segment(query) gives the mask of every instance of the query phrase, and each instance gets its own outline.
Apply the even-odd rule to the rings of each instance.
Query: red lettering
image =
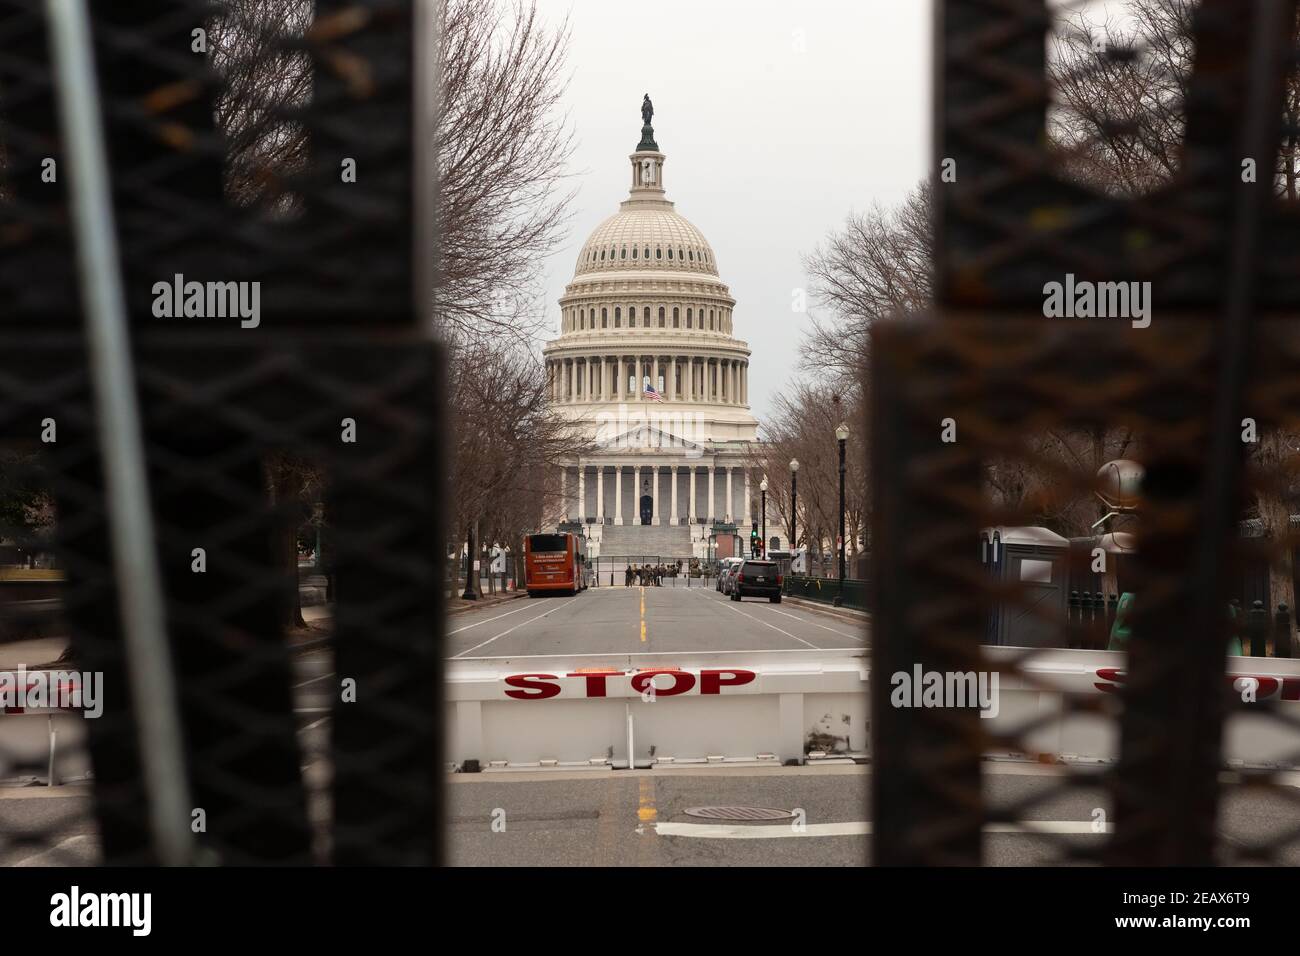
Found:
[[[522,688],[518,690],[509,690],[505,691],[506,696],[521,700],[529,700],[544,699],[556,696],[561,692],[560,685],[550,682],[558,679],[555,675],[547,674],[525,674],[505,677],[505,683],[511,687]]]
[[[1096,671],[1097,677],[1110,683],[1095,683],[1094,686],[1101,691],[1111,693],[1119,690],[1117,685],[1124,682],[1126,678],[1123,670],[1119,668],[1101,668]]]
[[[719,694],[721,686],[739,686],[753,682],[756,676],[754,672],[746,670],[705,669],[701,671],[700,676],[701,694]],[[723,675],[729,675],[729,679],[723,679]]]
[[[606,681],[611,674],[623,675],[623,671],[608,671],[604,672],[578,672],[566,674],[565,677],[582,677],[586,679],[586,694],[588,698],[598,697],[602,698],[607,696],[606,691]]]
[[[1244,680],[1252,680],[1257,682],[1254,694],[1256,699],[1261,699],[1269,697],[1278,690],[1279,682],[1275,678],[1252,675],[1229,674],[1225,675],[1230,687],[1236,695],[1246,688],[1243,684],[1240,688],[1236,682]]]
[[[673,684],[666,688],[654,685],[653,695],[658,696],[672,696],[688,692],[695,686],[695,677],[688,672],[674,669],[641,671],[631,679],[631,686],[637,693],[644,694],[651,685],[655,675],[666,674],[673,676]]]

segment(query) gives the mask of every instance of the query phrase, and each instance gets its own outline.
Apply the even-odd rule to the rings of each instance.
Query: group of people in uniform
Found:
[[[628,564],[625,570],[625,587],[631,587],[634,583],[645,586],[662,586],[664,576],[675,576],[677,569],[675,565],[644,565]]]

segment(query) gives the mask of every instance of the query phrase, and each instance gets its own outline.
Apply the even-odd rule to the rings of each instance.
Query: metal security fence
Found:
[[[870,591],[870,582],[864,580],[844,579],[842,588],[838,578],[827,578],[785,575],[783,579],[783,594],[826,603],[835,603],[838,597],[842,606],[859,610],[871,610]]]
[[[0,443],[8,487],[27,481],[47,494],[55,516],[52,549],[67,578],[62,604],[70,646],[57,667],[102,680],[102,717],[80,720],[94,816],[92,854],[64,852],[60,824],[18,827],[0,837],[0,855],[43,848],[46,862],[147,862],[428,864],[440,860],[440,708],[441,561],[442,357],[427,328],[432,167],[425,155],[433,89],[424,82],[436,32],[424,4],[368,2],[51,4],[0,2]],[[336,602],[320,701],[303,704],[301,657],[286,624],[298,583],[292,540],[301,518],[288,475],[308,468],[322,483]],[[10,776],[32,765],[31,713],[0,715],[0,761]],[[162,654],[142,656],[132,610],[148,609],[150,593],[161,596]],[[153,526],[152,561],[124,561],[124,529],[144,527]],[[103,430],[106,389],[140,412],[114,435]],[[135,467],[145,511],[123,514],[121,476]],[[195,282],[201,303],[226,294],[239,311],[190,309]],[[126,349],[113,342],[114,289],[121,289]],[[101,129],[108,165],[85,147]],[[140,679],[153,668],[170,679],[154,686]],[[325,741],[315,748],[302,732],[309,723]],[[81,26],[95,67],[78,46]]]
[[[1270,169],[1296,131],[1283,123],[1283,93],[1295,72],[1294,3],[1203,1],[1195,13],[1179,169],[1165,183],[1128,195],[1075,173],[1095,140],[1052,146],[1048,128],[1055,95],[1045,39],[1054,22],[1039,0],[990,5],[974,0],[945,0],[937,40],[938,109],[933,167],[956,172],[935,184],[935,306],[932,313],[876,326],[871,349],[875,581],[872,684],[874,861],[883,864],[977,864],[983,861],[986,826],[1031,819],[1039,806],[1073,792],[1096,794],[1105,835],[1087,840],[1048,837],[1061,861],[1121,864],[1201,864],[1295,860],[1296,791],[1273,785],[1275,772],[1300,758],[1300,727],[1277,696],[1247,701],[1225,673],[1229,600],[1247,550],[1236,529],[1245,501],[1284,480],[1282,464],[1256,455],[1247,468],[1242,419],[1288,433],[1300,426],[1295,264],[1300,258],[1297,206],[1275,195]],[[1037,515],[1058,502],[1090,498],[1098,489],[1097,464],[1053,453],[1049,438],[1068,432],[1104,438],[1118,428],[1138,436],[1146,473],[1132,577],[1136,600],[1119,694],[1059,693],[1061,712],[1025,712],[1011,732],[993,735],[975,707],[908,708],[890,706],[890,675],[914,669],[945,674],[989,671],[981,644],[990,609],[998,602],[1039,618],[1056,648],[1082,647],[1092,623],[1044,608],[1030,579],[996,582],[982,573],[976,537],[983,528],[1038,524]],[[1099,776],[1067,765],[1048,789],[992,803],[982,782],[983,753],[1034,753],[1033,739],[1049,725],[1078,717],[1117,729],[1121,756]],[[1224,837],[1216,826],[1224,796],[1222,746],[1226,723],[1248,717],[1291,733],[1296,752],[1278,755],[1274,765],[1239,769],[1237,778],[1271,800],[1266,831]],[[1152,321],[1144,328],[1122,318],[1047,318],[1047,285],[1070,276],[1098,282],[1150,282]],[[1002,678],[1049,689],[1033,668],[1042,648],[1023,648],[1002,666]],[[998,490],[1003,476],[1040,475],[1044,497],[1032,501]],[[1145,49],[1124,48],[1097,52],[1096,72],[1149,55]],[[1243,157],[1259,157],[1260,182],[1243,181]],[[1291,548],[1285,533],[1254,548]]]

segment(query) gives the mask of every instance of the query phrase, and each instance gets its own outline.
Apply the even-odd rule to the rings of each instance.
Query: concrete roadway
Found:
[[[594,587],[574,597],[523,598],[460,614],[448,619],[448,658],[506,657],[585,653],[634,653],[749,650],[864,648],[868,637],[865,623],[786,601],[776,605],[763,598],[747,598],[737,604],[709,587]]]

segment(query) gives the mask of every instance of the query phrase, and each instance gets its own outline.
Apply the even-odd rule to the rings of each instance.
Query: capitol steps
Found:
[[[641,558],[686,559],[692,555],[690,527],[685,525],[671,526],[637,525],[607,525],[603,527],[599,554],[603,558]]]

